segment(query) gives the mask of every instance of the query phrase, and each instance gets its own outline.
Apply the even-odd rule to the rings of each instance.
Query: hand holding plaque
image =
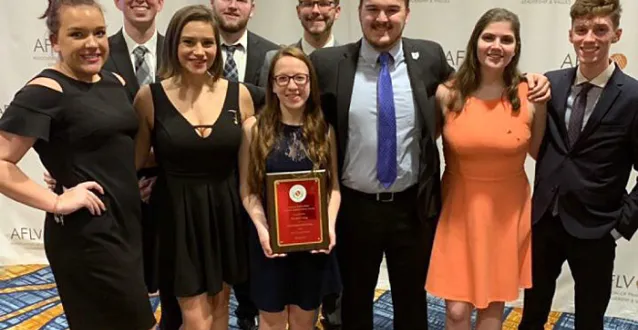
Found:
[[[291,172],[277,173],[268,173],[266,183],[267,210],[271,250],[275,254],[303,251],[310,251],[329,250],[331,241],[327,209],[328,199],[325,170]]]

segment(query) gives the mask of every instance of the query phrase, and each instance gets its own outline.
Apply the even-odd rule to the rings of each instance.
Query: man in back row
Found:
[[[255,0],[211,0],[211,4],[220,34],[222,42],[223,69],[224,77],[229,80],[243,82],[251,93],[256,111],[263,106],[265,99],[265,90],[258,85],[261,70],[266,53],[279,48],[276,44],[252,32],[247,29],[249,19],[253,16],[255,8]],[[243,330],[257,330],[257,319],[258,311],[250,297],[250,284],[248,280],[246,282],[232,287],[239,306],[235,311],[238,327]],[[242,218],[245,223],[245,227],[253,226],[252,221],[242,207]]]

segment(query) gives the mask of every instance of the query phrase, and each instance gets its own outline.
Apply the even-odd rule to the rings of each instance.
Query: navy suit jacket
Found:
[[[638,190],[635,185],[631,193],[627,194],[626,187],[632,166],[638,169],[638,81],[625,74],[617,67],[604,89],[592,113],[579,137],[570,148],[567,142],[567,132],[564,118],[567,101],[576,75],[576,68],[551,71],[546,74],[551,83],[552,100],[548,104],[547,129],[537,160],[532,211],[533,224],[538,222],[545,213],[552,210],[555,194],[558,199],[557,206],[561,220],[569,235],[584,239],[601,238],[615,228],[624,237],[629,240],[638,228]]]

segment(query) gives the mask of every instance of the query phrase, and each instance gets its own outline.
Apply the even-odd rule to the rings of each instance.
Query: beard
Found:
[[[228,33],[235,33],[245,29],[248,23],[248,18],[244,19],[246,20],[241,20],[235,23],[235,22],[231,23],[226,21],[222,15],[216,13],[214,16],[221,30]]]

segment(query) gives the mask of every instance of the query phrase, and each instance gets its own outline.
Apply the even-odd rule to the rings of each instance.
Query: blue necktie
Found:
[[[378,82],[377,94],[378,112],[378,132],[377,177],[381,184],[386,188],[390,187],[396,179],[397,175],[397,157],[396,124],[394,98],[391,78],[389,70],[390,53],[381,53],[379,57],[380,67]]]

